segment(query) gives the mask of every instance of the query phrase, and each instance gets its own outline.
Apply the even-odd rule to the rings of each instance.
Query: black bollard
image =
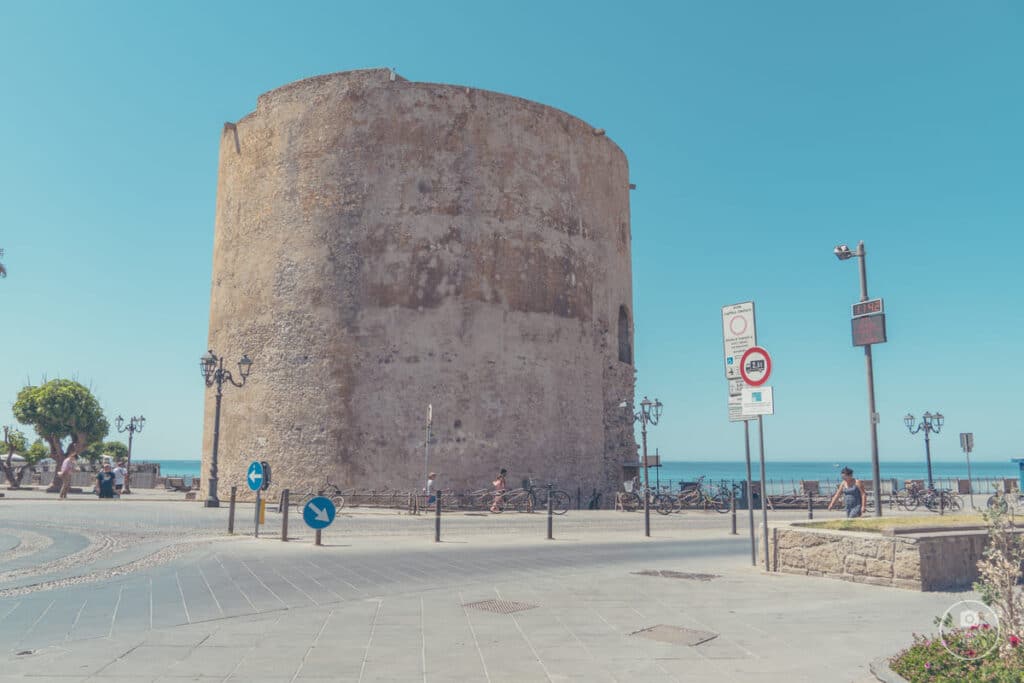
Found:
[[[287,542],[288,540],[288,524],[289,508],[290,504],[289,499],[289,489],[285,488],[281,494],[281,501],[280,505],[283,516],[282,519],[282,523],[281,540]]]
[[[730,497],[731,526],[731,535],[737,535],[737,518],[736,505],[735,490],[732,490]]]
[[[553,484],[548,483],[547,487],[548,491],[547,506],[547,540],[553,540]]]
[[[577,506],[577,510],[582,510],[581,493],[581,488],[579,485],[577,488],[576,502]]]
[[[435,496],[435,533],[434,542],[439,543],[441,539],[441,515],[442,505],[441,501],[442,491],[438,490]]]
[[[944,502],[945,496],[941,491],[938,495],[939,497],[939,508],[940,516],[944,516]]]
[[[232,486],[230,489],[229,516],[228,521],[228,534],[234,534],[234,523],[236,504],[236,500],[237,486]]]
[[[809,490],[808,495],[808,519],[813,519],[813,495]]]
[[[644,492],[644,519],[645,537],[650,537],[650,491],[646,490]]]
[[[322,546],[322,529],[315,529],[315,546]]]

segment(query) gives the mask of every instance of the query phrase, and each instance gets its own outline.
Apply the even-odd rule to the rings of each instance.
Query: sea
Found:
[[[793,481],[798,487],[800,480],[838,481],[841,469],[847,466],[854,470],[854,476],[864,479],[871,479],[871,467],[868,461],[781,461],[769,460],[766,464],[766,474],[769,481],[769,491],[790,489]],[[693,481],[703,475],[709,482],[727,480],[739,481],[746,478],[745,461],[675,461],[663,460],[661,468],[649,467],[650,482],[673,486],[676,482]],[[1018,478],[1019,466],[1008,457],[1003,461],[987,459],[971,462],[971,478],[982,483],[1005,478]],[[882,479],[895,479],[901,483],[908,479],[927,479],[926,463],[922,461],[882,461],[880,470]],[[200,476],[201,460],[167,460],[159,460],[162,476]],[[947,480],[967,478],[966,461],[932,461],[933,478]],[[752,479],[759,480],[759,463],[755,457],[752,463]],[[510,470],[514,471],[514,463],[510,463]],[[985,486],[976,490],[989,489]]]

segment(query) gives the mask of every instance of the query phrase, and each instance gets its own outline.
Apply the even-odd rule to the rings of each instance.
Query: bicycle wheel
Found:
[[[901,501],[904,509],[907,511],[912,511],[916,510],[919,505],[921,501],[920,496],[916,495],[908,495]]]
[[[730,512],[731,508],[731,499],[729,495],[720,492],[714,499],[715,509],[717,512],[722,514]]]
[[[552,492],[552,499],[551,503],[554,515],[563,515],[568,512],[572,504],[571,496],[567,492],[560,490],[556,490]]]
[[[638,494],[630,492],[620,494],[620,502],[621,506],[624,511],[632,512],[641,508],[642,506],[641,500]]]
[[[537,499],[533,491],[525,491],[515,499],[515,508],[517,512],[524,513],[533,513],[537,508]]]
[[[986,507],[990,510],[994,510],[998,508],[1001,512],[1006,513],[1009,507],[1006,499],[997,495],[993,495],[987,499]]]
[[[335,507],[336,513],[341,511],[345,505],[345,498],[340,495],[336,495],[329,498]]]
[[[950,509],[955,512],[957,512],[963,509],[963,500],[959,495],[950,493]]]
[[[663,495],[659,495],[654,498],[653,505],[658,513],[662,515],[670,515],[674,510],[674,505],[671,497]]]

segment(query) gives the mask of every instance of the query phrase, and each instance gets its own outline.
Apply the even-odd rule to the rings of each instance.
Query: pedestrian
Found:
[[[101,472],[97,473],[96,479],[97,481],[96,490],[100,498],[114,498],[115,482],[115,476],[112,470],[110,462],[104,464]]]
[[[433,490],[436,478],[436,473],[430,472],[427,479],[426,485],[424,490],[427,497],[427,505],[433,505],[436,499]]]
[[[507,489],[507,469],[502,468],[492,483],[494,487],[494,499],[490,511],[493,513],[501,512],[501,506],[503,503],[503,496]]]
[[[832,510],[841,495],[844,499],[847,518],[861,517],[867,506],[867,496],[865,487],[862,481],[853,477],[853,471],[848,467],[844,467],[841,472],[843,481],[839,485],[828,506],[828,510]]]
[[[61,480],[61,486],[59,496],[60,499],[66,499],[67,495],[75,468],[77,460],[77,455],[73,453],[64,459],[60,467],[59,476]]]
[[[113,467],[115,496],[119,499],[124,487],[127,470],[124,466],[124,461],[119,461],[116,467]]]

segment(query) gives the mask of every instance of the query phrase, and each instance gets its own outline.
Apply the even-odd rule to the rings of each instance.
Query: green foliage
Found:
[[[40,439],[36,439],[22,454],[28,463],[33,464],[50,456],[49,447]]]
[[[20,423],[33,426],[40,437],[49,444],[51,453],[59,460],[72,453],[83,453],[90,444],[102,441],[109,431],[109,424],[97,400],[85,386],[72,380],[56,379],[39,386],[26,386],[19,392],[13,407],[13,413]]]
[[[103,455],[111,457],[116,462],[127,459],[128,449],[127,445],[119,441],[105,441],[102,445],[102,451]]]
[[[1021,683],[1021,673],[1024,669],[1024,647],[1015,636],[1007,636],[1005,632],[995,633],[994,629],[946,629],[944,638],[931,638],[915,635],[913,645],[896,656],[891,663],[891,669],[912,683]],[[992,646],[991,637],[1005,642],[1003,648],[1008,648],[1008,654],[1000,657]],[[964,659],[953,655],[950,651],[957,652],[966,657],[977,657],[992,648],[991,654],[977,659]]]
[[[0,453],[0,457],[6,457],[8,453],[12,452],[21,455],[27,450],[27,440],[24,434],[19,430],[4,426],[3,430],[3,444],[2,453]]]

